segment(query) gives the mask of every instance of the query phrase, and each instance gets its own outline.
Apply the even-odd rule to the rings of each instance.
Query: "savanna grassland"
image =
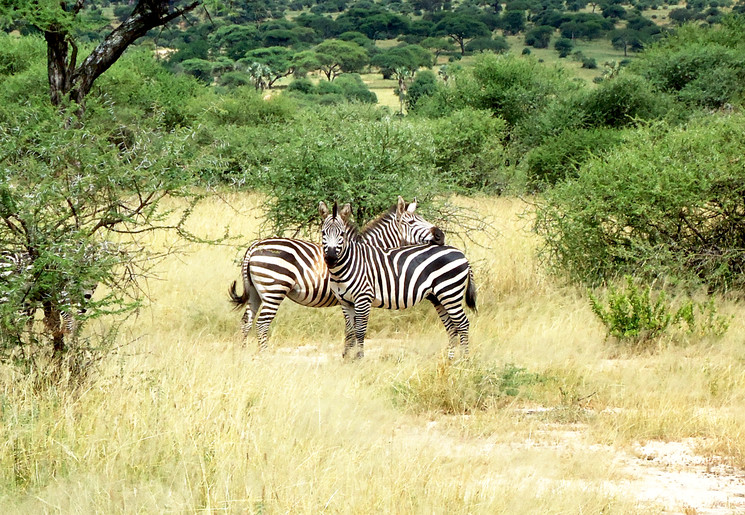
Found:
[[[0,504],[13,513],[153,513],[157,512],[306,513],[727,513],[745,509],[739,482],[745,462],[745,352],[742,304],[717,297],[719,313],[733,317],[728,331],[721,337],[702,337],[674,332],[643,350],[634,350],[609,338],[591,310],[584,290],[565,286],[542,272],[534,253],[539,240],[531,233],[531,205],[517,198],[454,198],[455,202],[488,215],[493,231],[471,235],[473,242],[449,241],[465,249],[476,271],[479,311],[471,314],[471,358],[450,363],[443,357],[447,337],[430,305],[403,312],[373,311],[364,360],[350,363],[341,361],[343,322],[339,309],[307,309],[285,302],[273,325],[268,353],[257,354],[255,338],[242,346],[239,327],[241,312],[231,311],[226,288],[240,276],[237,264],[248,241],[257,236],[264,200],[260,195],[227,193],[204,203],[191,222],[196,234],[219,236],[227,226],[241,238],[226,246],[193,245],[157,265],[157,277],[147,283],[150,302],[120,335],[119,351],[100,362],[100,371],[76,391],[49,387],[42,392],[22,377],[4,371],[0,433]],[[644,451],[646,445],[667,442],[685,444],[690,462],[656,469],[664,456]],[[680,473],[680,491],[663,488],[676,482],[663,475]],[[727,488],[711,481],[727,471]],[[161,233],[152,245],[168,245]],[[646,480],[661,490],[656,496]],[[93,320],[86,330],[99,330]]]

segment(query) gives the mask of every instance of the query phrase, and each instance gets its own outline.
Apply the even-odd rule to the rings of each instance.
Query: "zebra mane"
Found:
[[[383,224],[385,220],[395,218],[395,214],[397,210],[397,206],[395,203],[388,211],[382,214],[375,219],[369,222],[360,230],[359,228],[355,227],[358,239],[358,241],[362,239],[363,235]],[[406,206],[408,207],[408,203]]]

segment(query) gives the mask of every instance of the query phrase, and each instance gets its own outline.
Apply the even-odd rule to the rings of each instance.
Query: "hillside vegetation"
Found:
[[[695,502],[689,493],[649,498],[639,487],[650,441],[680,444],[702,465],[691,472],[697,482],[745,467],[742,297],[745,266],[745,113],[745,21],[740,4],[566,3],[453,4],[419,2],[212,3],[148,34],[96,79],[82,103],[50,95],[47,40],[34,28],[46,19],[22,2],[0,2],[0,7],[0,196],[0,437],[0,504],[18,513],[199,511],[272,512],[638,513],[711,510],[716,502],[742,511],[742,491],[712,486]],[[239,261],[251,240],[273,234],[319,240],[318,201],[351,203],[356,224],[366,224],[401,196],[419,201],[419,212],[445,229],[449,243],[463,249],[475,270],[479,312],[470,313],[472,356],[455,362],[441,356],[448,338],[431,305],[401,312],[373,312],[366,358],[352,364],[341,360],[343,321],[338,309],[315,310],[284,303],[270,333],[269,352],[240,344],[240,313],[229,310],[228,285],[239,278]],[[81,58],[132,11],[128,2],[101,2],[57,14]],[[634,55],[597,70],[590,61],[612,50]],[[398,88],[385,107],[369,86],[392,83]],[[556,63],[571,59],[592,76]],[[62,323],[71,312],[82,330]]]

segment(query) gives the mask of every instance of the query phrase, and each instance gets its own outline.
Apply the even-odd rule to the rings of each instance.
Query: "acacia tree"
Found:
[[[109,118],[96,99],[87,98],[91,113],[85,113],[84,102],[97,78],[107,71],[140,36],[196,8],[203,0],[136,0],[129,15],[80,61],[77,36],[86,0],[0,0],[0,24],[20,26],[27,23],[44,33],[50,103],[6,105],[0,114],[0,248],[26,256],[28,263],[3,277],[0,307],[0,360],[26,365],[26,370],[37,370],[34,355],[53,355],[55,367],[64,363],[74,365],[73,372],[84,372],[91,349],[105,350],[109,335],[97,334],[94,346],[76,345],[66,334],[62,313],[75,315],[85,290],[96,283],[108,286],[86,315],[131,312],[143,295],[137,281],[154,255],[137,236],[155,230],[173,229],[185,236],[184,224],[199,197],[190,188],[193,182],[190,163],[195,150],[189,129],[164,130],[159,116],[127,128]],[[171,197],[187,197],[182,209],[164,210],[161,200]],[[36,311],[43,313],[43,328],[33,322]],[[70,124],[70,111],[76,114],[78,123]],[[30,80],[27,85],[31,89],[37,84]]]
[[[462,55],[465,55],[465,45],[467,40],[478,37],[486,37],[491,35],[491,32],[485,24],[476,17],[469,14],[454,13],[447,15],[440,20],[435,27],[435,33],[439,35],[446,35],[459,45]]]
[[[296,66],[293,60],[295,52],[288,48],[275,46],[248,51],[240,62],[248,64],[249,68],[255,68],[254,64],[259,64],[263,66],[265,70],[264,74],[266,86],[271,89],[275,82],[282,78],[292,74],[296,71]]]
[[[351,73],[360,71],[369,62],[369,57],[366,51],[357,44],[352,42],[339,40],[327,40],[313,48],[312,54],[314,62],[318,69],[324,73],[329,81],[331,81],[343,72]]]
[[[60,0],[56,1],[34,0],[0,0],[0,13],[4,18],[32,25],[43,33],[47,46],[47,66],[51,103],[59,107],[67,97],[82,108],[84,99],[91,89],[95,80],[115,63],[128,47],[147,32],[191,11],[201,4],[203,0],[137,0],[129,16],[106,36],[82,62],[78,62],[79,47],[76,33],[81,12],[86,5],[94,2],[83,0]]]
[[[0,278],[0,291],[5,301],[0,304],[0,361],[10,360],[32,368],[36,359],[51,354],[59,364],[61,358],[69,358],[77,371],[85,367],[91,348],[105,350],[109,337],[101,333],[91,347],[85,339],[78,342],[70,333],[63,319],[63,312],[76,316],[85,294],[94,285],[101,285],[95,302],[86,305],[86,317],[130,312],[137,305],[142,294],[141,283],[154,257],[170,251],[152,251],[140,236],[156,230],[172,229],[184,234],[184,224],[199,197],[192,194],[193,175],[190,164],[196,152],[188,129],[165,131],[145,120],[122,135],[109,123],[84,123],[65,128],[67,114],[50,105],[46,109],[17,107],[13,119],[0,124],[0,245],[6,251],[27,256],[27,263]],[[162,201],[170,197],[186,197],[183,208],[162,208]],[[43,324],[33,324],[37,310],[43,314]],[[113,145],[110,139],[122,138],[119,145]]]

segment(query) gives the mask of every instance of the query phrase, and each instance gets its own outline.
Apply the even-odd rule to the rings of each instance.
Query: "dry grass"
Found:
[[[472,316],[472,361],[460,366],[501,368],[510,364],[544,380],[523,383],[514,395],[466,414],[446,414],[414,404],[400,405],[392,393],[395,384],[419,384],[450,366],[441,359],[447,336],[429,305],[402,312],[373,312],[365,360],[355,363],[341,362],[342,318],[337,309],[314,310],[284,303],[270,333],[270,351],[257,356],[255,343],[240,345],[238,313],[229,310],[226,289],[239,276],[235,261],[257,230],[261,198],[229,193],[227,201],[211,200],[198,211],[193,229],[204,234],[222,234],[225,225],[244,236],[239,247],[192,247],[190,253],[161,264],[159,280],[149,282],[152,305],[128,326],[124,351],[108,360],[98,376],[81,392],[39,391],[6,370],[0,376],[0,442],[0,505],[17,513],[221,512],[320,513],[649,513],[662,505],[642,503],[622,487],[629,478],[620,461],[638,441],[697,439],[697,452],[709,457],[724,456],[731,465],[745,465],[745,371],[742,317],[737,317],[723,339],[666,344],[647,354],[634,353],[609,342],[582,292],[559,285],[540,271],[532,254],[538,242],[529,231],[530,220],[519,216],[527,206],[517,199],[456,199],[489,215],[498,236],[472,235],[484,247],[466,247],[478,275],[479,313]],[[723,301],[720,311],[740,315],[743,307]]]

